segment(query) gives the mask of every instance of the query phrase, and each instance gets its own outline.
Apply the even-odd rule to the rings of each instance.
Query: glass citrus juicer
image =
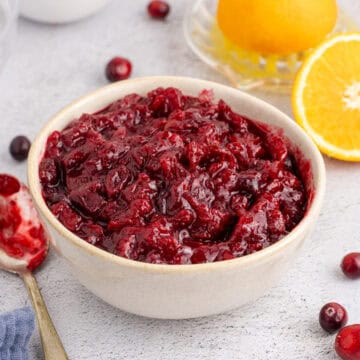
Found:
[[[257,88],[279,92],[289,92],[293,83],[294,77],[301,63],[309,50],[302,51],[283,55],[277,55],[276,53],[266,54],[256,51],[245,50],[224,36],[218,25],[216,14],[218,4],[218,0],[197,0],[192,4],[187,13],[184,20],[184,32],[187,43],[196,55],[204,62],[225,76],[231,83],[235,87],[245,90]],[[357,29],[355,22],[339,7],[337,21],[333,33],[345,31],[353,31]],[[224,2],[232,2],[235,0],[221,0]]]

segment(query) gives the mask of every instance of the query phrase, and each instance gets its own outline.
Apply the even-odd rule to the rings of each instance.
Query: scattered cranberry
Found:
[[[170,7],[168,3],[164,1],[151,1],[148,5],[148,12],[151,17],[158,19],[163,19],[168,15],[170,11]]]
[[[347,313],[344,307],[337,303],[333,302],[325,305],[322,308],[319,315],[319,322],[322,328],[326,331],[330,333],[335,332],[341,328],[346,324],[347,320]]]
[[[120,57],[115,57],[107,64],[106,69],[106,75],[107,79],[111,82],[122,80],[129,78],[132,70],[132,65],[131,63],[128,59]]]
[[[25,160],[27,157],[30,149],[31,143],[27,137],[23,136],[17,136],[11,141],[9,149],[10,153],[15,160],[21,161]]]
[[[340,330],[336,338],[335,343],[335,349],[340,358],[344,360],[360,360],[360,324],[347,326]]]
[[[341,266],[343,272],[347,277],[352,279],[356,279],[360,278],[360,253],[357,253],[353,252],[355,253],[350,253],[344,257],[342,261]]]
[[[18,180],[14,177],[6,174],[0,174],[0,195],[5,196],[9,196],[19,191],[20,189],[20,184]]]

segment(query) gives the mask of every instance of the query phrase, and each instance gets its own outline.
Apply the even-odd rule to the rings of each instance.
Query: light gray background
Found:
[[[258,301],[233,312],[213,317],[182,321],[162,321],[143,318],[124,313],[97,299],[76,281],[61,258],[52,251],[47,262],[36,275],[52,317],[71,360],[100,359],[178,359],[334,360],[333,343],[335,337],[325,335],[318,326],[317,319],[319,309],[327,301],[337,301],[345,305],[349,312],[350,323],[360,323],[360,282],[346,280],[339,271],[339,264],[343,255],[350,251],[360,250],[360,192],[359,188],[360,164],[345,163],[325,158],[328,180],[325,203],[315,231],[292,268],[283,278],[279,285]],[[182,33],[182,20],[186,7],[193,1],[169,0],[172,6],[171,14],[165,23],[150,20],[144,10],[148,0],[126,1],[116,0],[96,16],[78,23],[62,26],[48,26],[20,20],[18,36],[12,58],[0,78],[0,171],[15,174],[25,181],[26,165],[14,163],[7,151],[9,140],[17,134],[24,134],[32,138],[52,114],[76,98],[107,83],[103,75],[105,62],[115,55],[123,55],[131,59],[134,66],[133,77],[149,75],[185,75],[223,82],[227,82],[200,62],[186,46]],[[0,312],[30,304],[25,288],[18,277],[0,271]],[[256,93],[287,113],[291,114],[289,97]],[[35,332],[31,344],[32,359],[42,359],[39,335]],[[358,1],[348,0],[345,4],[360,21],[360,5]]]

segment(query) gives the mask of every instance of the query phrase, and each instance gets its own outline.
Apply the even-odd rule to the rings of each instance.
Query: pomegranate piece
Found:
[[[24,270],[24,267],[33,270],[42,264],[47,254],[49,239],[33,203],[27,187],[19,182],[16,178],[5,174],[0,174],[0,262],[10,263],[7,257],[17,260],[13,262],[15,271]],[[5,252],[5,261],[2,256],[1,252]]]
[[[27,137],[23,136],[16,136],[11,142],[9,148],[10,153],[13,158],[18,161],[22,161],[26,159],[28,155],[31,146],[31,142],[30,141]]]
[[[278,130],[248,119],[234,112],[224,101],[214,102],[212,92],[204,90],[198,97],[188,96],[174,88],[159,88],[151,91],[145,96],[130,94],[116,101],[94,114],[85,114],[74,120],[62,131],[50,134],[39,170],[39,174],[45,200],[52,211],[64,226],[91,244],[115,254],[135,260],[160,264],[188,264],[228,260],[258,251],[277,242],[297,225],[304,215],[308,196],[296,161],[292,155],[292,148]]]
[[[151,17],[157,19],[163,19],[168,16],[168,15],[170,11],[170,7],[168,3],[164,1],[151,1],[148,5],[148,12]]]
[[[321,327],[326,331],[330,333],[336,332],[346,324],[348,318],[346,309],[341,305],[335,302],[331,302],[324,305],[321,310],[319,314],[319,322]]]
[[[130,77],[132,70],[132,66],[131,62],[127,59],[122,57],[115,57],[109,61],[106,67],[105,73],[107,78],[110,82],[114,82],[127,79]]]
[[[360,253],[359,253],[353,252],[355,253],[350,253],[344,257],[341,264],[341,268],[343,272],[348,278],[353,279],[359,279],[360,277]]]
[[[345,327],[341,329],[336,337],[335,344],[335,349],[340,358],[344,360],[360,360],[360,325],[356,324],[354,325],[350,325]]]

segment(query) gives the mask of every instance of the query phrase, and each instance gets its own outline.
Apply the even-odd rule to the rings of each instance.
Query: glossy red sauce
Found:
[[[279,130],[249,119],[234,112],[224,101],[213,102],[212,92],[204,91],[197,97],[188,96],[173,88],[154,90],[144,97],[134,94],[122,98],[95,114],[85,114],[74,120],[63,131],[50,134],[39,170],[40,178],[46,203],[63,225],[86,241],[102,249],[126,258],[153,263],[182,264],[210,262],[235,258],[258,251],[276,242],[293,229],[303,217],[308,203],[308,195],[303,182],[311,181],[302,177],[293,151]]]
[[[12,258],[26,261],[28,270],[33,270],[43,262],[47,254],[48,246],[47,238],[42,224],[36,211],[27,188],[23,185],[15,178],[9,175],[4,174],[0,174],[0,250],[4,251],[6,255]]]

